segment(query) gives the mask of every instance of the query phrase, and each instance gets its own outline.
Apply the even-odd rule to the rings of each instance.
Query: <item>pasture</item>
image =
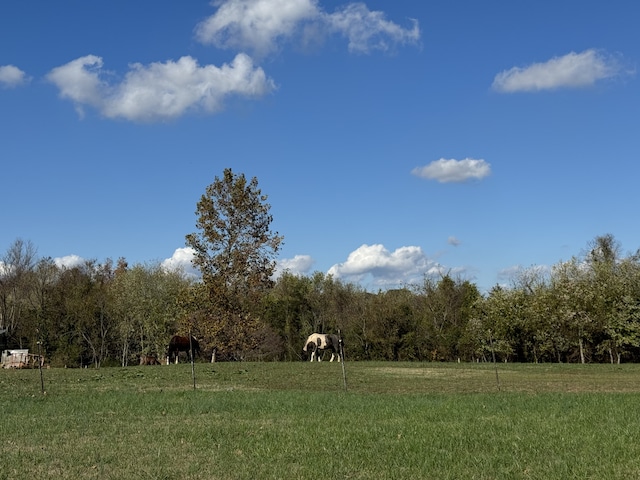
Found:
[[[197,390],[193,389],[190,364],[93,369],[53,369],[44,371],[45,394],[41,394],[39,370],[0,370],[0,480],[45,478],[68,479],[321,479],[602,479],[640,479],[640,365],[498,364],[498,381],[492,364],[456,364],[359,362],[346,363],[348,392],[344,391],[340,363],[292,363],[195,363]]]

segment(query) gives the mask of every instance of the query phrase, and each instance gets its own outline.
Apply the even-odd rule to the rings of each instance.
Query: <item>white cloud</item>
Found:
[[[59,268],[65,268],[69,269],[83,265],[85,263],[85,259],[77,255],[74,254],[61,257],[57,257],[53,259],[55,264]]]
[[[425,275],[435,275],[443,273],[446,269],[426,256],[419,246],[407,246],[398,248],[394,252],[390,252],[382,244],[368,245],[364,244],[349,255],[346,261],[332,266],[327,273],[337,278],[356,283],[362,283],[368,277],[372,278],[373,285],[379,287],[398,286],[410,283],[420,282]]]
[[[406,29],[388,20],[383,12],[377,11],[371,11],[362,3],[351,3],[334,13],[323,17],[332,30],[341,33],[349,39],[349,47],[350,52],[368,53],[372,50],[388,51],[396,44],[418,44],[420,37],[420,32],[417,20],[412,20],[412,28]]]
[[[213,1],[212,5],[219,7],[216,13],[197,25],[195,32],[198,40],[206,44],[212,44],[220,48],[230,48],[238,50],[250,49],[260,56],[277,48],[277,42],[281,39],[293,35],[302,23],[318,17],[319,13],[316,0],[229,0],[227,1]]]
[[[267,94],[275,88],[272,80],[268,79],[262,69],[254,67],[252,59],[244,54],[238,54],[232,62],[219,67],[211,65],[199,66],[196,60],[187,55],[175,61],[145,65],[137,63],[133,64],[121,83],[112,85],[106,81],[102,58],[92,55],[79,58],[52,70],[46,77],[59,88],[61,97],[72,100],[81,114],[84,106],[90,106],[97,109],[107,118],[122,118],[133,121],[150,122],[174,119],[190,111],[202,111],[212,113],[221,110],[224,99],[232,94],[248,97],[257,97]]]
[[[417,167],[410,172],[416,176],[423,178],[435,180],[441,183],[462,182],[472,179],[479,180],[491,174],[491,168],[489,163],[482,159],[475,159],[467,158],[463,160],[447,159],[442,158],[422,167]]]
[[[19,86],[29,82],[30,78],[26,74],[26,73],[17,67],[10,65],[6,65],[4,66],[0,66],[0,86],[7,88],[11,88]]]
[[[621,67],[618,61],[613,57],[595,49],[590,49],[580,53],[572,52],[561,57],[555,57],[543,63],[535,63],[525,68],[515,67],[497,74],[493,81],[492,88],[500,92],[510,93],[523,91],[527,92],[565,88],[585,87],[590,86],[603,79],[614,77],[621,72]]]
[[[169,271],[176,271],[181,272],[190,277],[199,278],[200,274],[199,270],[193,266],[192,262],[195,252],[192,247],[184,247],[182,248],[177,248],[171,257],[162,261],[161,263],[161,267]]]
[[[460,243],[459,239],[454,236],[449,236],[451,237],[448,237],[447,243],[452,246],[459,246],[461,242]]]
[[[79,113],[82,113],[82,106],[86,104],[93,107],[100,108],[104,102],[103,96],[109,90],[109,86],[101,80],[99,76],[103,63],[102,58],[93,55],[89,55],[72,61],[62,66],[55,68],[47,75],[47,79],[53,83],[59,88],[61,97],[70,99],[74,102]]]
[[[294,275],[304,275],[310,272],[312,267],[315,262],[311,256],[307,255],[295,255],[294,258],[288,259],[282,259],[277,261],[276,268],[274,274],[275,279],[279,278],[284,272],[288,272]]]
[[[371,11],[362,3],[350,3],[331,14],[322,11],[317,0],[221,0],[211,3],[219,9],[211,16],[197,26],[195,31],[197,39],[203,43],[212,44],[220,48],[231,48],[241,50],[251,50],[257,55],[264,55],[275,51],[283,40],[295,38],[303,42],[310,36],[322,37],[335,33],[345,36],[349,41],[349,50],[353,52],[367,53],[373,50],[388,50],[398,44],[415,44],[419,43],[420,33],[417,21],[413,20],[411,28],[406,29],[388,20],[383,12]]]
[[[193,248],[188,247],[176,249],[171,257],[161,262],[161,267],[167,270],[181,272],[190,277],[200,277],[199,271],[193,266],[191,262],[194,256]],[[60,257],[52,259],[57,267],[70,269],[75,267],[82,266],[86,260],[78,255],[73,254]],[[0,273],[3,264],[0,261]]]

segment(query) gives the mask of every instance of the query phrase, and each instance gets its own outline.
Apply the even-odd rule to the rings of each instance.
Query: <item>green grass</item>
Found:
[[[492,364],[452,364],[363,362],[346,364],[348,392],[344,391],[341,366],[335,363],[236,363],[196,364],[197,390],[193,389],[190,365],[73,370],[55,369],[44,371],[46,395],[41,393],[38,370],[0,371],[0,479],[158,479],[181,478],[204,479],[380,479],[428,478],[435,479],[640,479],[640,365],[498,365],[499,389]]]

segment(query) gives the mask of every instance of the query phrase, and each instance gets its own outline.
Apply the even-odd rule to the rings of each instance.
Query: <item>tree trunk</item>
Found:
[[[122,350],[122,367],[126,367],[128,364],[128,342],[125,341]]]

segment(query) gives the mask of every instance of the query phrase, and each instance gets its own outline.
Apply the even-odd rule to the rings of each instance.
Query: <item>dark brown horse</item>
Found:
[[[174,335],[169,342],[167,353],[167,364],[170,364],[173,360],[177,365],[180,352],[186,352],[190,360],[194,359],[196,354],[200,353],[200,347],[198,342],[195,337],[191,336],[191,338],[177,335]]]

